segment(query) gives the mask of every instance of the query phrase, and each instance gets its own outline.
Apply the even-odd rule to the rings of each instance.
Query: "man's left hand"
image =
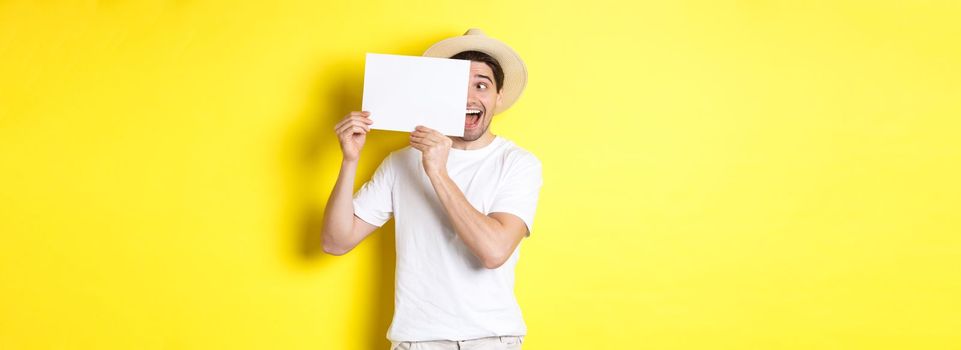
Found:
[[[423,126],[417,126],[415,130],[410,135],[410,145],[422,152],[422,159],[424,168],[428,175],[431,175],[446,171],[446,165],[450,149],[452,145],[452,140],[448,137],[437,131]]]

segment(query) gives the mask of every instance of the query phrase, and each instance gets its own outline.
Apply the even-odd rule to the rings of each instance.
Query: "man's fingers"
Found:
[[[358,126],[348,125],[345,129],[340,135],[345,138],[349,138],[355,134],[366,134],[366,131],[362,128]]]
[[[339,128],[341,126],[346,123],[355,122],[366,124],[373,124],[373,122],[370,118],[361,116],[351,116],[340,121],[335,128]]]
[[[433,144],[442,140],[435,135],[428,133],[416,131],[411,133],[410,138],[419,140],[422,143],[426,143]]]
[[[373,122],[371,118],[370,120],[370,113],[368,112],[360,112],[362,113],[356,116],[358,119],[363,121],[367,123],[368,124],[372,124]]]
[[[449,145],[450,139],[446,136],[437,132],[431,133],[423,132],[419,131],[415,131],[410,134],[410,139],[413,143],[415,141],[422,144],[429,146],[433,146],[441,144],[444,145]]]
[[[417,133],[412,133],[410,138],[417,138],[423,142],[431,141],[433,140],[429,134]]]
[[[368,126],[355,123],[349,123],[342,126],[336,133],[341,136],[350,136],[355,133],[366,134],[369,130]]]
[[[410,145],[414,148],[420,151],[425,152],[428,148],[428,146],[424,145],[424,144],[413,141],[410,141]]]
[[[426,135],[430,135],[438,137],[443,137],[444,135],[438,131],[433,129],[428,128],[423,126],[417,126],[414,132],[415,132]]]
[[[448,139],[445,135],[441,134],[438,132],[434,132],[427,135],[428,140],[429,139],[433,142],[442,144],[446,142],[444,141]]]
[[[347,116],[349,117],[346,117],[337,123],[334,128],[335,130],[339,130],[343,127],[342,126],[351,121],[353,117]]]
[[[424,136],[417,136],[413,135],[410,137],[410,141],[413,142],[423,145],[427,147],[432,147],[438,144],[436,141],[428,137]]]
[[[413,135],[409,138],[411,142],[415,142],[423,144],[426,144],[426,139],[423,137]]]
[[[349,125],[350,126],[358,126],[363,128],[369,132],[370,128],[369,124],[359,120],[349,120],[341,126],[341,129]]]
[[[352,121],[359,121],[366,124],[373,124],[373,120],[369,118],[369,112],[352,112],[346,116],[339,122],[335,125],[334,129],[336,130],[340,129],[343,124],[348,123]]]
[[[345,134],[349,131],[352,126],[351,124],[346,123],[342,125],[336,130],[336,133],[341,137],[347,136]]]
[[[420,125],[418,125],[412,133],[415,133],[419,135],[423,135],[431,137],[433,139],[439,140],[441,138],[446,136],[436,130]]]
[[[440,136],[444,136],[444,135],[437,131],[430,129],[421,129],[421,127],[419,127],[410,133],[415,134],[424,137],[431,136],[429,135]]]

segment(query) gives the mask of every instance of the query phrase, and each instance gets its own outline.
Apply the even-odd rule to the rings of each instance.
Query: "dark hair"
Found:
[[[458,59],[483,62],[489,66],[493,72],[497,91],[500,92],[503,86],[504,73],[500,65],[496,59],[485,53],[478,51],[464,51],[449,57],[452,59]]]

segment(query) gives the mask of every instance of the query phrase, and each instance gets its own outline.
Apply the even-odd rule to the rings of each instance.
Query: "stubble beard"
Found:
[[[460,138],[465,141],[475,141],[482,137],[484,135],[485,135],[490,125],[488,122],[476,135],[470,135],[469,136],[468,131],[465,130],[464,136]]]

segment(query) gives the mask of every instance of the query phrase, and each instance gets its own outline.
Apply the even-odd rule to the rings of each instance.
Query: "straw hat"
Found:
[[[464,51],[478,51],[488,54],[498,61],[504,73],[504,80],[501,95],[502,102],[492,113],[497,114],[506,110],[518,99],[526,86],[527,78],[527,72],[525,64],[516,52],[507,45],[500,41],[487,36],[479,29],[471,28],[464,35],[445,39],[435,44],[426,50],[422,56],[447,58]]]

